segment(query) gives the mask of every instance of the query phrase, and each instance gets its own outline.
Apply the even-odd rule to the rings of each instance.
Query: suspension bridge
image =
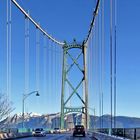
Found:
[[[5,93],[7,97],[7,101],[13,101],[19,103],[21,100],[22,106],[19,110],[22,108],[22,128],[24,128],[25,115],[28,110],[27,105],[34,110],[35,107],[37,110],[47,114],[52,110],[56,112],[60,112],[59,127],[62,129],[67,129],[66,122],[67,116],[72,113],[81,114],[81,124],[83,124],[87,130],[91,129],[90,115],[92,114],[100,116],[98,128],[102,129],[106,127],[104,123],[103,114],[109,114],[110,118],[108,121],[109,126],[108,128],[111,135],[117,127],[116,121],[117,109],[117,77],[117,24],[117,0],[111,0],[108,2],[108,13],[105,15],[105,7],[106,1],[102,0],[95,0],[92,7],[91,20],[89,17],[89,25],[86,30],[87,32],[84,36],[83,40],[79,41],[77,38],[73,37],[73,41],[65,40],[61,41],[55,38],[55,33],[48,33],[48,27],[47,30],[37,20],[30,10],[26,10],[23,3],[17,0],[8,0],[3,2],[3,27],[1,41],[3,45],[5,53],[3,55],[4,61],[1,63],[4,65],[3,72],[1,91]],[[15,101],[15,97],[14,93],[18,93],[16,96],[20,96]],[[31,95],[33,98],[28,98],[29,102],[24,100]],[[32,96],[35,92],[38,98]],[[94,120],[94,130],[96,125]],[[10,113],[6,114],[9,118]],[[69,36],[68,32],[65,36]],[[107,107],[108,112],[105,111]],[[41,101],[41,106],[39,105]]]

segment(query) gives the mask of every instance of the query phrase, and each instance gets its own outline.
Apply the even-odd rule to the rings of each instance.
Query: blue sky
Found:
[[[139,29],[140,21],[140,1],[136,0],[133,3],[132,0],[118,0],[117,3],[117,115],[133,116],[140,117],[140,114],[138,110],[139,104],[140,94],[140,90],[139,86],[140,82],[140,58],[139,54],[140,50],[139,46],[140,42],[140,27]],[[83,40],[87,34],[89,26],[92,16],[93,8],[95,5],[95,0],[88,0],[90,1],[82,0],[40,0],[20,0],[16,0],[24,9],[28,10],[34,19],[39,22],[42,27],[47,30],[47,32],[53,36],[57,39],[63,41],[72,42],[74,37],[79,42],[83,41]],[[59,46],[47,41],[47,45],[54,46],[53,48],[47,48],[45,56],[48,60],[44,61],[44,47],[41,48],[40,53],[40,90],[41,96],[37,98],[33,95],[27,99],[26,104],[26,111],[31,112],[31,111],[39,113],[48,113],[59,112],[60,108],[61,74],[61,67],[60,69],[62,55],[62,51]],[[16,107],[15,112],[21,112],[22,106],[22,95],[24,92],[24,27],[24,17],[12,3],[12,88],[10,97],[13,102],[13,106]],[[6,1],[2,0],[0,6],[0,17],[2,17],[0,23],[0,43],[1,41],[0,50],[0,63],[2,67],[0,70],[0,91],[5,94],[6,90]],[[35,80],[35,35],[35,31],[34,26],[30,24],[30,71],[30,86],[29,91],[32,91],[36,89]],[[106,75],[105,80],[109,86],[109,59],[108,61],[109,53],[109,25],[109,0],[105,0],[105,32],[106,61],[106,67],[105,71]],[[105,114],[109,114],[110,110],[109,103],[109,87],[105,87],[104,100],[104,110]],[[89,101],[92,108],[96,106],[98,115],[98,102],[94,95],[90,95],[90,99]],[[45,65],[45,71],[50,73],[46,74],[46,78],[44,81],[44,76],[43,65]],[[43,37],[41,34],[41,46],[43,46]],[[59,82],[55,83],[55,76]],[[48,92],[45,92],[44,84],[46,87]],[[51,63],[55,62],[57,64],[55,66]],[[57,51],[56,56],[54,52],[54,51]],[[54,83],[55,90],[52,86]],[[50,71],[54,68],[53,72]]]

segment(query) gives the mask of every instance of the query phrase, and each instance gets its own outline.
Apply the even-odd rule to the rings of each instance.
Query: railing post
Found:
[[[134,130],[134,140],[138,139],[137,138],[136,131],[136,127]]]
[[[125,127],[123,130],[123,137],[125,138],[126,137],[125,132]]]

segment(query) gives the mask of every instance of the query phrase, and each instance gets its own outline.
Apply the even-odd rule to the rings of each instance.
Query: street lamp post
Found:
[[[22,105],[22,128],[24,128],[24,109],[25,99],[31,95],[35,93],[36,93],[36,96],[40,96],[38,92],[39,91],[34,91],[27,94],[23,94]]]

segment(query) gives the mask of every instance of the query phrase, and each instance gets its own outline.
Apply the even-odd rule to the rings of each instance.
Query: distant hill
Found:
[[[31,114],[25,114],[25,119],[24,124],[26,128],[31,128],[42,127],[51,129],[55,127],[59,127],[60,125],[60,115],[59,113],[49,114],[42,115],[34,113],[29,113]],[[139,127],[140,129],[140,118],[132,117],[121,116],[117,116],[116,119],[116,126],[119,128],[134,128]],[[11,117],[7,118],[1,122],[0,123],[0,127],[3,128],[9,126],[7,127],[16,128],[22,128],[22,115],[20,114],[16,114]],[[100,123],[101,118],[103,121],[103,127],[105,128],[109,128],[110,126],[110,119],[111,119],[110,115],[103,115],[102,117],[96,116],[95,117],[91,115],[90,115],[89,119],[90,123],[90,127],[91,129],[95,127],[94,126],[99,129]],[[65,127],[73,128],[76,123],[81,123],[82,119],[82,115],[78,115],[75,113],[74,113],[66,116],[65,121]]]

